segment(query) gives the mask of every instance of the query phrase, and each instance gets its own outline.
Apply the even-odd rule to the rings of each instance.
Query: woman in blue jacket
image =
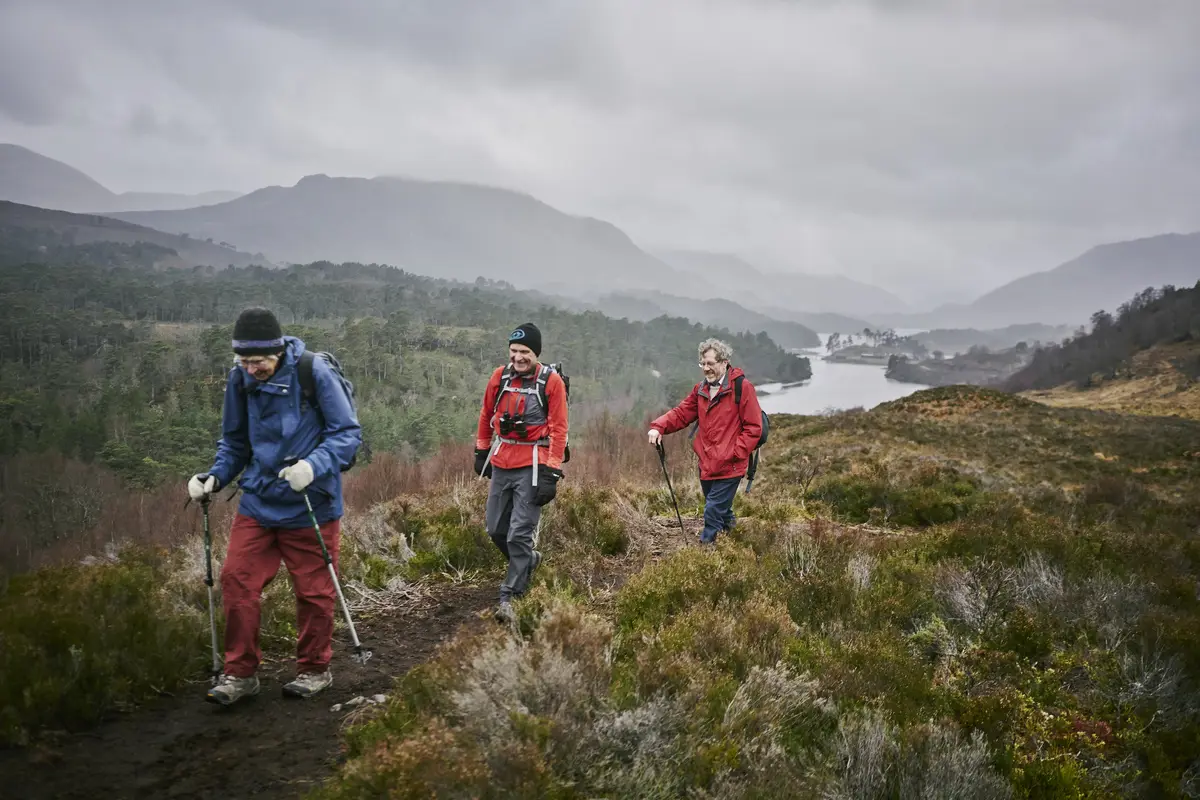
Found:
[[[211,470],[191,477],[187,488],[192,499],[203,500],[240,476],[241,497],[220,577],[226,622],[224,675],[206,699],[225,706],[260,691],[257,669],[261,660],[259,641],[261,595],[283,561],[290,572],[297,603],[298,676],[283,688],[286,695],[308,698],[332,684],[331,661],[336,594],[308,515],[304,496],[307,492],[336,570],[343,510],[341,471],[349,466],[362,441],[361,430],[346,382],[323,358],[311,359],[315,397],[304,396],[297,366],[306,349],[303,340],[283,335],[277,317],[264,307],[243,310],[235,325],[232,345],[238,364],[229,373],[224,395],[222,434]]]

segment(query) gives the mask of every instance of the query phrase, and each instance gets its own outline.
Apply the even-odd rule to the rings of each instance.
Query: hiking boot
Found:
[[[209,702],[225,706],[230,705],[245,697],[257,695],[260,690],[260,683],[258,677],[239,678],[228,674],[223,674],[217,684],[207,692],[205,699]]]
[[[329,668],[320,673],[310,672],[299,674],[296,679],[284,686],[282,690],[285,696],[304,698],[311,697],[330,686],[332,682],[332,673]]]
[[[497,622],[511,625],[515,623],[516,619],[515,611],[509,601],[502,601],[497,608],[494,615]]]
[[[542,561],[543,557],[541,551],[534,550],[532,553],[532,557],[530,571],[531,576],[537,569]]]

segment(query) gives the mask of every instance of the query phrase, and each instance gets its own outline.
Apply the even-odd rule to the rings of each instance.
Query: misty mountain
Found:
[[[239,196],[237,192],[215,191],[192,195],[173,193],[130,192],[118,194],[111,191],[78,169],[17,145],[0,143],[0,200],[44,208],[97,213],[151,209],[176,209],[226,201]]]
[[[1130,297],[1149,287],[1192,285],[1200,278],[1200,232],[1189,234],[1168,234],[1096,246],[1058,267],[1019,278],[985,294],[969,304],[943,306],[928,313],[912,315],[881,315],[876,319],[880,324],[896,327],[992,327],[1035,322],[1076,326],[1087,323],[1093,313],[1101,310],[1114,311]]]
[[[1039,323],[1029,323],[1007,326],[999,329],[979,330],[971,328],[945,329],[935,329],[916,334],[912,338],[924,345],[930,352],[939,350],[949,355],[965,352],[972,347],[980,346],[992,351],[1008,349],[1022,342],[1032,347],[1036,343],[1048,344],[1059,342],[1073,335],[1076,329],[1068,325],[1052,326]]]
[[[771,318],[783,321],[797,322],[819,333],[853,333],[860,332],[865,328],[874,328],[875,326],[867,320],[835,313],[792,311],[773,305],[764,305],[758,304],[754,306]]]
[[[290,187],[270,186],[225,203],[188,210],[120,213],[118,218],[176,233],[189,233],[196,238],[214,237],[286,262],[334,261],[389,264],[417,274],[470,281],[480,276],[549,292],[671,287],[684,279],[676,271],[638,248],[625,233],[605,221],[568,215],[526,194],[490,186],[389,177],[338,178],[312,174]]]
[[[1006,315],[1024,318],[1013,321],[1077,324],[1086,322],[1094,312],[1101,310],[1115,311],[1121,304],[1147,287],[1193,285],[1200,277],[1200,232],[1187,235],[1169,234],[1098,246],[1052,270],[1025,276],[984,295],[971,304],[971,308],[985,315]]]
[[[260,255],[252,255],[219,244],[167,233],[104,216],[74,213],[0,201],[0,243],[9,253],[27,253],[30,260],[39,260],[37,254],[51,249],[107,242],[122,244],[149,243],[175,252],[174,257],[167,254],[157,266],[172,267],[212,266],[217,267],[258,265],[273,266]]]
[[[718,299],[699,300],[657,292],[609,293],[586,305],[614,318],[627,318],[633,321],[648,321],[664,315],[683,317],[694,323],[705,326],[724,327],[735,333],[748,331],[754,333],[764,332],[781,347],[794,349],[817,347],[822,342],[816,332],[796,322],[779,320],[751,310],[730,300]]]
[[[838,331],[861,330],[868,325],[861,319],[849,319],[880,313],[898,313],[908,307],[901,298],[881,288],[841,276],[766,272],[734,254],[687,250],[655,251],[659,258],[677,268],[697,276],[701,281],[677,289],[676,293],[699,297],[723,296],[758,308],[764,304],[792,309],[788,318],[820,331]],[[817,313],[835,316],[818,317]],[[814,315],[805,319],[804,314]]]

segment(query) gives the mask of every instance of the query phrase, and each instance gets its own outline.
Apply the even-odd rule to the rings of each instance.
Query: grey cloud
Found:
[[[53,23],[29,39],[21,78],[0,83],[0,138],[52,136],[63,158],[89,171],[101,147],[120,154],[104,164],[128,182],[168,174],[196,192],[204,179],[242,186],[292,182],[304,174],[397,174],[498,183],[531,193],[566,210],[607,218],[647,243],[730,249],[797,269],[835,271],[911,289],[944,284],[948,291],[979,291],[1027,271],[1050,267],[1094,243],[1200,225],[1200,53],[1200,4],[1185,0],[863,1],[785,0],[536,2],[532,0],[357,2],[337,11],[316,0],[168,4],[150,0],[10,0],[0,11],[0,31],[18,14]],[[140,149],[131,143],[132,132],[157,145]]]
[[[70,115],[70,103],[76,100],[83,87],[76,65],[69,59],[62,59],[45,44],[49,37],[45,17],[32,7],[15,6],[6,10],[0,7],[0,115],[21,123],[43,125],[65,121]]]

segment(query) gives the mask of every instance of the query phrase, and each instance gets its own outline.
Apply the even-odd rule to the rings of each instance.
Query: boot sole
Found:
[[[241,701],[258,696],[261,690],[261,688],[253,692],[242,695],[232,700],[226,701],[207,693],[206,692],[205,699],[209,703],[223,707],[229,707]]]
[[[332,684],[332,680],[330,683],[318,690],[305,693],[301,690],[295,689],[289,689],[286,684],[282,689],[282,694],[286,697],[300,699],[308,699],[330,688]]]

